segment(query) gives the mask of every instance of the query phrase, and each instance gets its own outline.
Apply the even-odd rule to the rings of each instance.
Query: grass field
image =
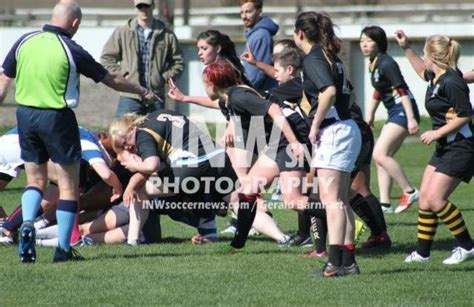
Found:
[[[433,248],[431,263],[408,265],[403,262],[404,256],[414,248],[416,237],[416,209],[412,208],[407,213],[386,215],[389,229],[394,245],[390,252],[384,253],[358,249],[358,261],[362,271],[360,276],[329,280],[310,277],[310,273],[323,265],[322,260],[306,259],[301,256],[304,250],[300,248],[279,249],[275,243],[261,237],[251,237],[244,252],[231,256],[220,254],[219,250],[227,244],[231,237],[224,237],[220,243],[201,246],[191,246],[190,237],[195,233],[192,228],[173,222],[166,217],[162,219],[162,232],[167,241],[161,244],[135,247],[121,246],[95,246],[78,248],[87,261],[76,263],[52,264],[53,248],[38,248],[38,262],[33,265],[24,265],[19,262],[15,248],[0,247],[0,301],[2,306],[33,304],[63,304],[122,305],[141,304],[180,305],[392,305],[458,305],[473,306],[472,295],[474,260],[455,266],[445,266],[440,262],[449,255],[454,241],[444,226],[440,225]],[[404,145],[397,157],[404,167],[410,179],[418,186],[422,171],[433,149],[416,142]],[[454,193],[452,201],[461,208],[468,226],[474,230],[474,189],[472,185],[462,184]],[[0,203],[9,213],[18,201],[24,182],[24,177],[14,181],[0,196]],[[277,220],[284,232],[292,233],[296,231],[296,213],[284,210],[273,210]],[[226,219],[219,219],[220,230],[225,226]],[[375,177],[372,181],[373,191],[377,193]],[[396,188],[393,192],[394,197],[400,193]]]

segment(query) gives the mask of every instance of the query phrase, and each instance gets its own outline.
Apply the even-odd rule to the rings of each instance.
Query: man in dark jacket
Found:
[[[278,32],[279,26],[268,17],[262,15],[263,0],[240,0],[240,14],[246,29],[245,33],[247,44],[247,49],[253,54],[257,61],[263,62],[272,65],[273,36]],[[265,73],[256,67],[244,61],[243,65],[245,69],[246,75],[253,87],[258,91],[263,92],[277,86],[277,82],[272,78],[268,77]]]

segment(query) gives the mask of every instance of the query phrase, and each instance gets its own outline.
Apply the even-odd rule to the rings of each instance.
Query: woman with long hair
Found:
[[[473,242],[460,211],[454,204],[450,202],[449,198],[461,181],[469,182],[474,174],[474,129],[472,121],[472,107],[469,100],[469,89],[457,65],[460,54],[460,46],[458,42],[446,36],[437,35],[427,38],[424,46],[422,59],[411,49],[407,36],[400,30],[395,33],[398,42],[417,74],[428,83],[425,99],[425,106],[432,120],[432,130],[424,132],[421,136],[421,141],[426,145],[430,145],[436,142],[435,151],[423,174],[420,190],[417,243],[417,248],[404,261],[408,263],[415,262],[424,262],[429,260],[432,243],[437,229],[438,221],[442,221],[448,228],[457,241],[457,245],[452,252],[451,256],[443,261],[444,264],[457,264],[474,257],[474,251]]]
[[[350,113],[351,93],[350,85],[347,81],[344,65],[337,55],[340,50],[340,41],[334,32],[332,21],[326,13],[316,12],[305,12],[298,15],[295,23],[294,38],[296,44],[306,55],[303,61],[304,90],[311,103],[309,117],[311,124],[309,139],[315,145],[311,164],[317,171],[320,199],[326,210],[328,226],[329,250],[329,259],[324,266],[321,273],[323,277],[334,277],[360,273],[359,268],[355,260],[354,229],[354,217],[349,205],[349,192],[352,172],[361,147],[361,134]]]

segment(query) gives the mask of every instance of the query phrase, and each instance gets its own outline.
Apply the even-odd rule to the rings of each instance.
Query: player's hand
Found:
[[[408,131],[410,135],[414,135],[419,131],[419,127],[417,122],[415,118],[410,118],[412,119],[408,119],[408,123],[407,125]]]
[[[312,125],[310,131],[309,135],[309,139],[312,144],[318,144],[320,140],[320,132],[319,127],[315,126],[317,125]]]
[[[437,131],[435,130],[431,130],[423,133],[420,138],[423,144],[428,145],[429,145],[434,142],[441,138],[441,137]]]
[[[117,186],[112,188],[112,195],[110,199],[110,202],[113,202],[122,196],[123,192],[123,189],[121,185]]]
[[[122,156],[122,160],[121,162],[122,166],[123,166],[131,172],[133,173],[138,172],[138,164],[143,161],[141,159],[138,155],[130,153],[129,153],[125,156]]]
[[[247,62],[252,65],[256,65],[257,60],[256,59],[254,55],[252,53],[247,43],[246,48],[246,50],[241,54],[240,59]]]
[[[144,91],[141,95],[142,104],[143,104],[146,106],[150,105],[158,101],[158,102],[162,102],[161,98],[160,98],[151,90],[145,89],[145,93]]]
[[[123,201],[126,207],[130,207],[130,206],[135,204],[136,201],[141,201],[141,200],[136,190],[127,188],[124,192],[123,195]]]
[[[299,142],[295,142],[290,144],[291,148],[292,151],[295,158],[299,160],[303,158],[304,156],[304,151],[305,153],[304,146]]]
[[[193,245],[200,245],[212,242],[212,241],[203,237],[203,236],[199,234],[192,237],[191,241]]]
[[[374,117],[372,116],[368,116],[366,120],[366,122],[372,129],[374,126]]]
[[[182,102],[184,102],[185,95],[182,92],[175,84],[173,80],[170,78],[168,81],[169,90],[168,92],[168,96],[174,100]]]
[[[406,49],[410,47],[410,45],[408,39],[408,38],[404,32],[405,31],[399,30],[398,30],[394,32],[396,41],[397,41],[399,45],[402,49]]]

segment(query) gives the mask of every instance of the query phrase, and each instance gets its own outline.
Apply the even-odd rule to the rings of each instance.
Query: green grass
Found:
[[[279,249],[275,243],[261,237],[251,238],[244,252],[231,256],[217,252],[228,244],[230,237],[224,237],[221,243],[202,246],[191,246],[190,237],[195,233],[192,228],[173,222],[166,217],[162,219],[162,230],[167,242],[155,245],[133,247],[121,246],[95,246],[78,248],[87,261],[77,263],[51,264],[53,248],[38,248],[38,262],[34,265],[22,265],[18,260],[15,248],[0,248],[1,302],[3,306],[29,304],[100,304],[129,305],[133,304],[190,305],[350,305],[472,305],[472,288],[474,260],[460,265],[447,267],[440,262],[450,254],[454,241],[444,226],[439,227],[430,263],[409,265],[403,263],[404,256],[414,248],[416,237],[416,209],[412,209],[400,215],[386,215],[390,233],[395,245],[389,253],[383,253],[358,249],[358,261],[362,271],[360,276],[330,280],[325,280],[309,277],[312,271],[321,267],[324,262],[301,257],[303,250],[299,248]],[[411,143],[404,146],[397,157],[414,184],[419,186],[421,173],[433,150],[418,143]],[[461,184],[452,197],[452,201],[459,206],[469,227],[474,230],[474,214],[472,185]],[[0,193],[0,205],[10,212],[18,201],[24,182],[24,177],[14,181],[5,192]],[[291,233],[296,230],[296,213],[284,210],[273,210],[279,225],[286,232]],[[226,219],[218,219],[220,230],[225,226]],[[377,194],[375,174],[371,185]],[[397,196],[400,190],[394,189],[393,196]]]

